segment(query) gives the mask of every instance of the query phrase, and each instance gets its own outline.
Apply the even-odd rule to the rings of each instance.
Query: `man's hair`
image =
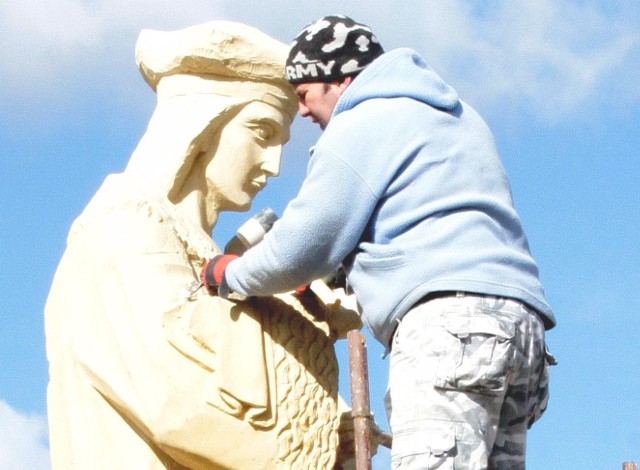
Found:
[[[291,45],[285,68],[287,80],[293,84],[312,82],[323,82],[327,83],[341,81],[346,77],[356,75],[384,52],[376,37],[368,26],[356,22],[350,18],[342,15],[332,15],[324,17],[305,27],[294,40]]]

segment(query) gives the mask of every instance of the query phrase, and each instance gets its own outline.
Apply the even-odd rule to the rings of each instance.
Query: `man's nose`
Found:
[[[304,118],[309,116],[310,115],[309,108],[301,102],[299,102],[299,112],[300,116]]]

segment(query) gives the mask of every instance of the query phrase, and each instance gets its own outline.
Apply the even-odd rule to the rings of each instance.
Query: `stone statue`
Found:
[[[221,211],[246,211],[267,180],[279,172],[280,154],[298,105],[294,92],[282,76],[287,46],[252,28],[231,22],[212,22],[172,32],[142,31],[136,47],[136,59],[145,80],[156,91],[158,103],[146,131],[123,173],[109,176],[70,230],[66,249],[55,276],[45,310],[47,353],[50,365],[48,400],[51,457],[54,469],[209,469],[334,468],[338,443],[337,368],[333,343],[338,333],[329,319],[338,304],[318,298],[304,299],[293,294],[243,300],[225,300],[188,287],[198,281],[202,264],[220,252],[210,235]]]

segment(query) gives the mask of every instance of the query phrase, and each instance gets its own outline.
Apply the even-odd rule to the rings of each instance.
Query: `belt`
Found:
[[[463,297],[469,293],[461,291],[435,291],[427,294],[417,301],[409,310],[410,310],[421,304],[432,300],[444,298],[455,297]],[[473,295],[478,295],[477,293]]]
[[[535,308],[526,302],[516,298],[497,296],[489,294],[474,293],[462,291],[436,291],[429,293],[417,301],[409,310],[413,309],[419,305],[435,299],[457,297],[459,298],[468,295],[478,297],[486,297],[503,298],[512,300],[522,304],[534,314],[538,316],[544,323],[544,316]]]

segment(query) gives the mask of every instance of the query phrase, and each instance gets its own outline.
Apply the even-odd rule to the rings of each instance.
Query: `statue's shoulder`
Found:
[[[160,252],[193,251],[210,258],[214,252],[214,246],[210,236],[200,228],[184,220],[177,214],[173,205],[165,198],[141,190],[121,175],[109,175],[80,216],[74,221],[66,244],[79,243],[81,239],[100,247],[107,252],[127,253],[138,252]]]
[[[130,184],[120,175],[109,175],[84,209],[72,225],[69,237],[74,237],[87,230],[104,230],[104,226],[111,226],[115,225],[132,230],[136,220],[142,221],[146,218],[160,220],[162,216],[163,209]]]

